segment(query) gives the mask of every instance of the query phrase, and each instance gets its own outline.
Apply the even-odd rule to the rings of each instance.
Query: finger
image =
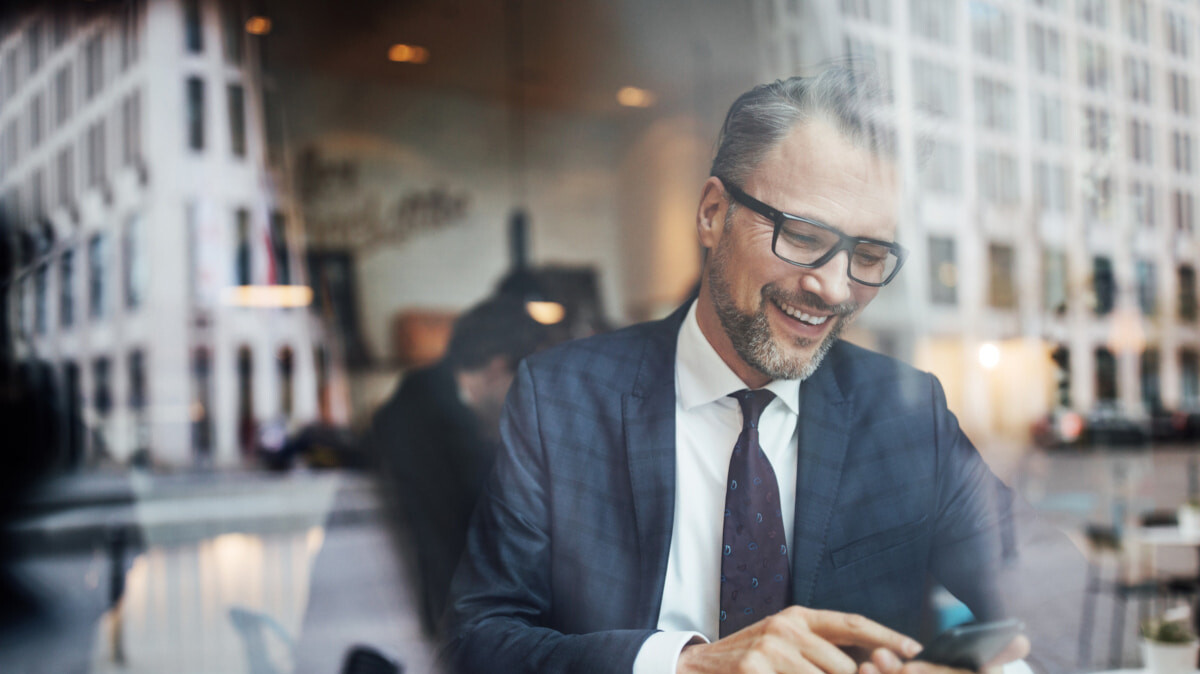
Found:
[[[870,661],[864,661],[859,667],[858,674],[882,674],[878,668]]]
[[[859,646],[873,650],[880,647],[887,648],[904,657],[912,657],[921,651],[921,646],[912,639],[860,615],[824,610],[810,610],[804,615],[811,630],[834,644]]]
[[[879,670],[883,674],[897,674],[903,666],[903,662],[891,650],[884,648],[878,648],[872,654],[871,661]]]
[[[1029,654],[1031,646],[1029,640],[1023,635],[1018,635],[995,657],[985,664],[984,669],[997,668],[1002,666],[1007,663],[1025,658]]]
[[[804,632],[795,642],[803,656],[806,659],[827,674],[855,674],[857,670],[857,662],[835,645],[816,634],[811,632]]]

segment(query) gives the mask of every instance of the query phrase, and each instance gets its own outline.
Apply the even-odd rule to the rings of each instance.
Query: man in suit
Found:
[[[795,78],[757,87],[736,100],[727,116],[710,176],[701,189],[696,228],[707,257],[697,298],[666,319],[557,347],[526,360],[518,369],[502,423],[504,446],[472,522],[466,552],[452,587],[452,637],[446,648],[458,670],[469,672],[805,672],[894,674],[915,651],[929,582],[936,579],[966,603],[980,620],[1008,613],[998,580],[1013,557],[1009,491],[992,474],[958,426],[935,377],[839,340],[838,335],[899,271],[906,253],[896,241],[898,178],[887,134],[880,133],[874,97],[855,72],[835,67],[812,79]],[[1001,663],[1025,656],[1029,641],[1019,636],[1000,658]],[[912,662],[912,671],[945,669]]]
[[[420,615],[427,634],[437,635],[453,572],[463,549],[469,518],[494,460],[498,438],[499,415],[518,362],[545,344],[546,330],[529,316],[521,299],[502,295],[485,300],[465,312],[455,322],[445,357],[434,365],[409,372],[389,399],[379,407],[363,445],[379,466],[393,504],[408,526],[419,577]]]

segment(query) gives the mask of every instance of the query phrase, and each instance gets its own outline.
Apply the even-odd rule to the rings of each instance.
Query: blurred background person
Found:
[[[524,301],[506,294],[489,298],[467,311],[455,323],[445,356],[434,365],[409,372],[375,414],[363,441],[365,451],[378,463],[389,501],[408,530],[418,575],[420,613],[423,626],[430,635],[436,634],[452,576],[463,548],[467,526],[476,501],[492,465],[499,438],[499,417],[518,362],[547,343],[547,329],[529,315]]]

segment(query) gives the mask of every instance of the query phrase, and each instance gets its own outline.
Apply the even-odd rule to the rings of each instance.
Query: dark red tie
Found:
[[[790,596],[790,574],[778,484],[772,467],[759,442],[758,423],[761,413],[775,396],[769,390],[741,390],[731,395],[741,404],[743,426],[730,461],[723,529],[720,604],[720,637],[725,637],[786,607]]]

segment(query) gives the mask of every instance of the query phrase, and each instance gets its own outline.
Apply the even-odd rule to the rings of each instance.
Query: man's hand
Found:
[[[853,647],[883,659],[885,651],[898,664],[897,654],[908,659],[920,651],[920,645],[912,639],[859,615],[792,606],[713,643],[692,645],[685,648],[679,658],[677,668],[679,674],[727,673],[744,674],[774,674],[781,672],[808,674],[868,674],[860,671],[859,663],[839,647]],[[895,674],[877,668],[869,674]],[[930,671],[922,674],[941,674]]]
[[[884,650],[876,650],[869,661],[861,664],[858,674],[964,674],[965,670],[960,670],[922,661],[901,662],[894,654]],[[1030,644],[1026,636],[1018,636],[1006,646],[1004,650],[991,661],[985,665],[979,674],[1000,674],[1003,666],[1007,663],[1025,658],[1030,653]]]

